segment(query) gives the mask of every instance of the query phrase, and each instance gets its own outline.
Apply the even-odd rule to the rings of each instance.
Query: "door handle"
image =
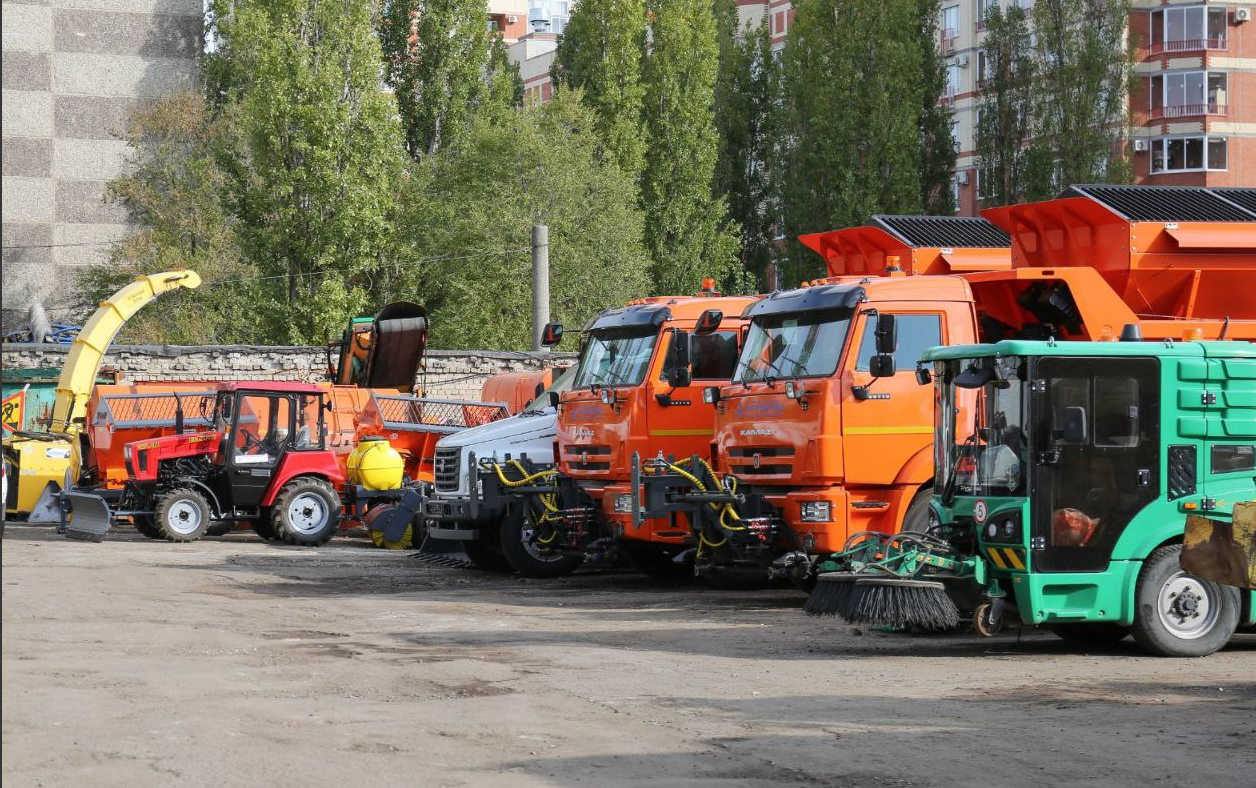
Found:
[[[1147,487],[1151,486],[1152,480],[1152,473],[1150,469],[1138,469],[1137,474],[1137,483],[1139,487]]]

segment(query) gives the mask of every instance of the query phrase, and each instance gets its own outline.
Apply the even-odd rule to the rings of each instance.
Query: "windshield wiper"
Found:
[[[975,431],[967,437],[959,447],[959,451],[955,457],[955,461],[949,473],[943,488],[942,497],[942,503],[947,506],[952,505],[955,495],[955,490],[958,473],[959,462],[966,452],[969,446],[975,446],[979,435],[979,431]]]
[[[783,370],[777,364],[788,361],[794,365],[795,370],[797,370],[798,364],[798,360],[786,356],[783,352],[777,360],[769,363],[769,369],[774,369],[779,373],[781,373],[780,377],[798,378],[797,372],[792,375],[785,375]],[[770,384],[781,378],[770,376],[764,376],[762,379]]]

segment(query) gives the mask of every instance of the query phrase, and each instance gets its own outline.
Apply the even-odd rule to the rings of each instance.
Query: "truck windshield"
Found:
[[[753,319],[732,382],[746,383],[787,378],[826,377],[834,373],[843,349],[852,313],[850,310],[767,315]]]
[[[645,378],[658,337],[657,330],[651,328],[650,333],[643,333],[639,330],[623,330],[591,331],[579,361],[571,388],[627,386],[639,385]]]
[[[1029,449],[1026,427],[1024,365],[1016,359],[979,358],[944,362],[939,369],[935,447],[940,495],[1004,495],[1023,494]],[[977,423],[957,423],[966,412],[958,406],[958,390],[975,389],[977,393]]]

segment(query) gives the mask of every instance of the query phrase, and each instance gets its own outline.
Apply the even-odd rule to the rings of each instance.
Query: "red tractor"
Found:
[[[115,517],[129,516],[143,534],[176,542],[193,542],[205,534],[211,521],[248,521],[260,536],[299,545],[322,545],[336,533],[343,504],[336,491],[344,485],[344,475],[335,454],[327,448],[324,413],[328,406],[326,390],[312,384],[280,382],[237,382],[220,385],[212,399],[202,396],[180,397],[175,434],[126,444],[123,453],[128,479],[113,511],[103,497],[93,493],[66,492],[72,517],[66,534],[99,541]],[[184,422],[207,424],[209,430],[184,433]],[[185,414],[184,399],[199,411]]]

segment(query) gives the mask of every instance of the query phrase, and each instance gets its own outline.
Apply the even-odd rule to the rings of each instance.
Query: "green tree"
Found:
[[[1132,172],[1124,154],[1124,143],[1128,134],[1128,91],[1133,81],[1132,55],[1126,34],[1131,0],[1098,3],[1092,0],[1037,0],[1030,14],[1037,42],[1035,49],[1039,76],[1035,113],[1034,135],[1028,168],[1031,197],[1048,197],[1069,183],[1105,182],[1120,183],[1131,180]]]
[[[197,291],[176,290],[151,304],[126,323],[121,341],[180,344],[253,343],[270,341],[254,317],[262,297],[254,283],[258,269],[240,256],[235,239],[235,223],[222,199],[225,176],[215,160],[214,149],[233,144],[227,126],[212,116],[202,95],[192,91],[177,91],[136,112],[124,137],[130,149],[126,173],[109,184],[106,199],[123,207],[136,228],[112,249],[108,263],[87,268],[79,275],[79,287],[92,303],[101,301],[138,275],[182,268],[194,269],[207,284]]]
[[[766,284],[762,277],[770,260],[774,225],[778,212],[774,191],[773,168],[776,102],[779,88],[776,61],[771,50],[770,32],[766,19],[760,25],[740,27],[735,0],[716,0],[715,6],[719,52],[719,65],[714,104],[719,151],[713,182],[713,193],[726,201],[730,219],[740,238],[741,275],[723,283],[725,289],[731,291],[760,290]]]
[[[473,120],[463,146],[420,163],[405,192],[403,230],[430,264],[418,269],[403,267],[397,288],[419,290],[436,326],[435,343],[443,347],[529,348],[531,343],[531,229],[536,223],[549,225],[552,317],[577,328],[601,308],[616,306],[648,292],[648,258],[642,242],[643,223],[632,178],[602,156],[595,114],[581,103],[579,92],[560,89],[549,104],[517,108],[508,123]]]
[[[510,61],[505,43],[500,33],[493,35],[485,67],[484,88],[478,95],[474,105],[475,113],[492,121],[504,122],[512,118],[512,109],[522,104],[524,87],[517,64]]]
[[[642,118],[645,91],[642,79],[642,54],[645,46],[646,12],[644,0],[582,0],[573,10],[558,45],[551,74],[555,86],[581,88],[585,103],[595,111],[596,127],[610,154],[624,172],[635,178],[643,170],[645,154]]]
[[[653,278],[656,291],[668,293],[696,292],[704,276],[726,277],[734,265],[738,241],[725,227],[727,206],[711,192],[719,148],[713,106],[719,55],[711,0],[652,0],[650,7],[650,46],[644,69],[646,158],[641,183],[641,202],[646,215],[646,244],[653,256]]]
[[[789,235],[859,225],[878,212],[917,213],[922,207],[922,111],[933,88],[927,86],[919,0],[800,0],[782,57],[782,139],[787,144],[782,157],[782,205]],[[794,252],[792,265],[785,267],[785,282],[814,274],[821,267],[815,257]]]
[[[323,0],[234,0],[229,15],[217,14],[214,29],[230,62],[231,81],[223,116],[238,141],[218,159],[228,176],[227,191],[241,254],[269,278],[274,307],[260,313],[272,336],[293,343],[319,342],[372,302],[373,275],[382,267],[397,262],[392,216],[404,162],[400,128],[391,101],[379,89],[380,46],[372,26],[371,3]]]
[[[1023,9],[1013,4],[1004,11],[996,4],[990,7],[985,21],[986,35],[984,42],[984,86],[978,106],[977,161],[984,205],[1005,205],[1026,201],[1027,175],[1034,114],[1034,95],[1040,88],[1027,17]]]
[[[922,49],[922,100],[920,119],[920,175],[921,207],[925,214],[944,215],[953,213],[958,208],[954,204],[951,184],[954,174],[957,155],[957,146],[952,130],[953,113],[950,107],[940,102],[946,86],[946,62],[939,49],[939,0],[920,0],[918,7],[918,41]]]
[[[499,43],[488,39],[486,6],[482,0],[385,0],[379,27],[379,35],[384,55],[385,79],[394,92],[404,128],[406,148],[413,159],[434,154],[444,147],[456,144],[478,108],[487,101],[509,99],[515,102],[518,97],[485,79],[485,74],[501,74],[504,51],[496,55]],[[489,67],[490,44],[498,59]]]

